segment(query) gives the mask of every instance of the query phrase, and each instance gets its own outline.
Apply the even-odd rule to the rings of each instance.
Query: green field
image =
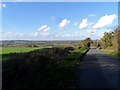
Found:
[[[35,48],[31,47],[2,47],[4,48],[0,48],[0,52],[1,50],[0,54],[7,54],[17,52],[15,53],[22,52],[26,52],[33,51],[34,50],[43,48],[44,47],[39,47]]]
[[[41,49],[45,47],[2,47],[4,48],[0,48],[0,56],[1,56],[2,55],[0,58],[1,59],[2,57],[2,61],[3,60],[5,60],[9,58],[10,57],[10,53],[14,53],[27,52],[32,51],[37,49]]]

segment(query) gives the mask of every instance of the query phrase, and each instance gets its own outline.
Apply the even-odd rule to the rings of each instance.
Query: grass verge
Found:
[[[117,51],[109,49],[102,49],[101,51],[103,52],[111,55],[120,57],[120,51]]]

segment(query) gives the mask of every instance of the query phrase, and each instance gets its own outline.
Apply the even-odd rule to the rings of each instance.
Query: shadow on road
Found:
[[[120,71],[118,67],[118,65],[119,61],[117,57],[114,57],[101,52],[100,51],[95,49],[96,48],[91,48],[93,49],[90,49],[88,53],[84,56],[82,60],[79,68],[77,72],[78,72],[77,75],[78,78],[76,78],[76,82],[77,84],[78,90],[81,88],[106,88],[117,89],[119,85],[118,86],[120,78],[118,78],[119,74],[118,72]]]

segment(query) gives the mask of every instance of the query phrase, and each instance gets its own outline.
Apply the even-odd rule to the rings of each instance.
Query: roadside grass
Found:
[[[25,55],[23,54],[19,56],[19,55],[15,58],[11,59],[10,61],[8,60],[3,63],[3,89],[10,90],[19,90],[24,89],[24,88],[33,90],[40,89],[50,89],[63,90],[61,89],[68,90],[74,90],[76,86],[75,87],[75,83],[74,76],[76,67],[80,64],[81,57],[87,52],[87,49],[85,48],[81,48],[71,52],[67,55],[66,54],[65,58],[61,57],[65,53],[64,49],[55,49],[54,47],[53,51],[57,50],[58,53],[52,52],[52,47],[51,49],[44,49],[43,48],[43,53],[42,51],[40,56],[40,51],[38,50],[37,49],[35,53],[29,52],[28,54],[26,53]],[[44,50],[46,51],[44,54],[49,53],[46,55],[43,54]],[[62,55],[60,54],[63,53]],[[55,55],[54,57],[52,56]],[[46,50],[48,50],[47,52]],[[21,87],[23,88],[20,88]]]
[[[88,50],[84,47],[81,48],[73,51],[69,54],[68,55],[66,59],[71,60],[78,60],[83,56],[81,55],[85,55],[83,54]]]
[[[57,77],[55,78],[60,80],[57,81],[61,81],[58,83],[62,83],[60,84],[64,86],[61,88],[69,90],[69,89],[73,90],[72,89],[74,90],[76,86],[75,85],[76,81],[75,83],[75,76],[74,78],[75,72],[75,71],[78,65],[80,65],[80,60],[81,62],[82,57],[87,51],[87,49],[85,48],[80,48],[82,49],[78,49],[73,51],[69,54],[67,56],[64,61],[63,59],[58,65],[57,67],[56,65],[55,73],[57,74],[53,74]],[[57,83],[56,84],[57,86]]]
[[[111,49],[102,49],[101,51],[108,54],[112,54],[111,55],[120,57],[120,51],[116,51]]]

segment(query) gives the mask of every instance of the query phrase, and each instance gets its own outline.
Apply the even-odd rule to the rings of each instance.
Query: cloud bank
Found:
[[[70,31],[66,33],[66,32],[60,30],[60,31],[56,33],[50,32],[52,31],[51,26],[50,26],[46,24],[42,25],[33,32],[27,33],[16,32],[10,31],[2,31],[1,29],[0,33],[0,37],[3,37],[1,38],[0,39],[5,39],[5,40],[9,39],[13,40],[11,39],[37,39],[37,38],[41,39],[41,38],[46,40],[46,38],[49,39],[55,39],[53,40],[60,39],[80,39],[84,37],[91,37],[96,38],[94,37],[100,38],[102,37],[104,32],[102,30],[99,34],[97,31],[99,29],[103,30],[106,26],[111,25],[118,16],[116,14],[112,14],[110,15],[105,15],[99,18],[99,20],[95,23],[94,24],[88,21],[90,20],[86,19],[83,19],[80,24],[76,22],[79,22],[77,21],[71,22],[71,21],[67,19],[63,19],[58,25],[60,29],[64,29],[65,27],[69,26],[70,23],[72,23],[73,27],[77,27],[79,31],[75,30],[76,31],[70,32]],[[87,32],[83,34],[80,30]],[[7,7],[5,6],[3,5],[3,7]]]

